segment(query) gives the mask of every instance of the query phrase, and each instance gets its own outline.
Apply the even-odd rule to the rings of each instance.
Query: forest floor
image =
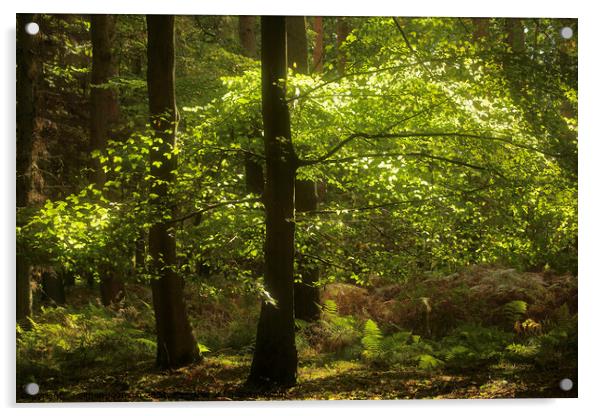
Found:
[[[298,333],[299,368],[296,387],[269,393],[245,390],[244,384],[249,372],[259,309],[257,299],[230,294],[213,301],[199,296],[199,286],[187,285],[190,319],[200,346],[206,348],[201,362],[173,371],[159,371],[153,366],[156,349],[150,291],[148,285],[129,283],[125,300],[115,307],[106,308],[98,304],[98,292],[82,283],[70,289],[66,307],[41,307],[34,316],[32,329],[19,332],[17,346],[17,402],[235,401],[250,400],[358,400],[577,397],[576,335],[568,338],[560,324],[547,332],[513,334],[511,322],[504,324],[504,332],[489,326],[461,326],[470,316],[500,320],[491,311],[505,312],[508,299],[530,299],[527,316],[543,323],[555,319],[576,329],[576,315],[569,314],[566,304],[576,304],[576,280],[569,276],[548,276],[487,268],[473,268],[465,273],[416,285],[379,286],[369,290],[346,284],[328,285],[323,296],[332,301],[322,320]],[[366,321],[373,318],[382,329],[381,347],[397,345],[387,360],[369,360],[365,355]],[[411,290],[440,301],[433,304],[432,329],[447,331],[437,337],[419,336],[423,304]],[[431,354],[450,362],[426,369],[417,364],[422,354],[433,360]],[[41,387],[38,395],[28,396],[22,386],[34,381]],[[565,377],[576,383],[568,393],[560,389],[559,383]],[[508,353],[507,343],[526,351],[524,357]],[[463,360],[448,361],[449,351],[464,352]],[[403,332],[400,328],[416,328],[411,332]],[[532,344],[539,347],[534,356]],[[462,330],[449,330],[459,325]],[[456,316],[459,322],[448,321]]]
[[[465,373],[427,372],[410,369],[379,369],[352,361],[300,362],[298,385],[289,389],[268,394],[245,391],[243,385],[249,370],[251,357],[238,355],[208,355],[199,364],[168,372],[153,370],[152,362],[137,363],[127,371],[111,372],[110,368],[92,371],[82,368],[80,373],[64,374],[59,378],[45,380],[40,386],[40,393],[36,396],[28,396],[22,392],[18,392],[18,402],[52,402],[196,401],[285,400],[390,400],[399,399],[542,398],[577,397],[577,385],[569,392],[562,391],[557,384],[565,377],[577,380],[576,372],[556,370],[540,371],[526,365],[495,366]]]

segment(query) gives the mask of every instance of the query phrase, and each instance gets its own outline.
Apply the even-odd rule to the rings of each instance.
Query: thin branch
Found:
[[[396,206],[412,204],[417,203],[423,203],[436,198],[431,196],[431,198],[417,199],[412,200],[396,201],[392,202],[353,208],[345,208],[333,210],[322,210],[306,211],[302,213],[297,213],[297,215],[302,214],[302,216],[308,215],[319,214],[337,214],[353,212],[366,211]]]
[[[358,138],[375,139],[385,139],[408,138],[413,137],[417,138],[422,137],[453,137],[470,138],[483,140],[496,141],[508,144],[512,146],[554,157],[562,157],[561,154],[550,153],[530,146],[520,144],[515,142],[510,138],[505,137],[487,136],[469,133],[455,132],[401,132],[399,133],[379,134],[357,133],[352,134],[333,147],[323,155],[315,159],[299,161],[299,166],[307,166],[322,163],[328,160],[342,148],[352,141]]]
[[[167,221],[167,224],[177,223],[204,213],[223,206],[230,205],[235,205],[244,203],[249,202],[261,202],[263,198],[259,197],[255,197],[251,198],[246,198],[238,200],[228,201],[224,201],[213,204],[208,206],[204,208],[190,213],[178,218]]]
[[[321,262],[324,264],[343,270],[348,271],[353,271],[353,269],[346,267],[340,265],[332,262],[332,261],[327,260],[318,256],[307,254],[303,254],[302,252],[301,256],[311,258]]]
[[[442,156],[438,156],[422,152],[399,152],[397,153],[382,153],[359,155],[336,159],[330,159],[320,162],[323,164],[333,164],[351,161],[366,158],[377,158],[402,157],[422,157],[430,159],[442,161],[448,163],[483,171],[488,170],[487,167],[476,165],[459,160],[447,158]]]
[[[433,75],[429,68],[426,66],[420,57],[415,49],[413,48],[401,26],[401,25],[396,17],[392,17],[397,27],[403,38],[406,45],[414,56],[418,62],[428,74],[432,77],[433,77]]]

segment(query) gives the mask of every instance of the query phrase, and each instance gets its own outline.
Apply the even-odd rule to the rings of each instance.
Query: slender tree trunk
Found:
[[[24,208],[30,205],[30,193],[32,188],[31,171],[34,129],[36,113],[35,98],[35,88],[39,70],[37,63],[36,47],[37,43],[36,37],[25,33],[25,24],[34,21],[34,14],[17,14],[17,48],[16,52],[17,72],[17,111],[16,168],[16,198],[17,208]],[[16,318],[18,323],[28,326],[27,318],[31,316],[32,310],[31,277],[31,266],[24,252],[24,248],[19,245],[17,247],[16,272]]]
[[[288,66],[298,73],[305,74],[309,74],[308,55],[308,46],[306,28],[306,18],[303,16],[290,16],[286,18],[287,40],[287,56]]]
[[[64,287],[64,283],[61,276],[52,269],[46,269],[41,274],[41,282],[43,299],[50,301],[53,306],[60,306],[65,304],[66,300]]]
[[[146,235],[144,231],[140,231],[138,238],[135,243],[135,268],[137,273],[139,274],[144,271],[146,256]]]
[[[295,283],[294,288],[295,294],[294,301],[295,317],[307,321],[315,321],[320,317],[319,299],[319,289],[316,285],[319,278],[319,269],[308,265],[303,257],[298,256],[299,273],[302,281]],[[309,74],[308,55],[308,47],[305,17],[295,17],[286,17],[288,65],[296,72],[304,74]],[[317,190],[315,181],[305,180],[295,180],[295,210],[301,212],[315,211],[317,207]]]
[[[476,41],[483,40],[487,36],[489,29],[489,19],[485,18],[472,18],[473,26],[474,24],[473,39]]]
[[[295,343],[293,278],[294,260],[294,187],[296,164],[296,157],[291,139],[290,118],[285,96],[285,88],[287,73],[286,44],[286,25],[284,17],[274,16],[261,16],[262,103],[266,165],[266,184],[264,197],[266,212],[265,271],[265,284],[276,305],[266,302],[262,304],[256,339],[256,345],[248,381],[249,385],[264,388],[291,386],[296,383],[297,363],[297,353]]]
[[[323,67],[324,49],[324,42],[323,21],[323,17],[316,16],[314,19],[314,31],[316,32],[316,36],[315,43],[313,51],[313,68],[314,72],[322,72]]]
[[[118,100],[116,91],[108,86],[108,81],[117,74],[117,66],[116,57],[113,51],[113,47],[115,40],[115,27],[116,19],[114,15],[96,14],[90,17],[91,25],[90,29],[92,45],[92,62],[91,77],[90,100],[91,104],[90,119],[91,151],[97,150],[104,151],[107,145],[108,137],[111,127],[117,120],[118,114]],[[101,190],[106,180],[103,169],[95,158],[94,175],[94,182]]]
[[[245,184],[247,193],[263,194],[264,186],[264,170],[262,161],[246,153],[244,157],[245,171]],[[239,16],[239,38],[241,45],[243,55],[255,59],[257,56],[255,29],[256,16]],[[249,137],[250,141],[256,137]]]
[[[239,16],[239,38],[241,43],[243,55],[244,55],[250,58],[257,58],[257,50],[255,32],[255,28],[256,16]]]
[[[151,124],[154,129],[157,147],[150,152],[152,182],[151,191],[158,196],[153,201],[158,213],[164,215],[170,212],[169,186],[173,179],[173,171],[177,165],[175,154],[169,159],[164,155],[171,152],[175,143],[177,124],[177,111],[175,99],[174,16],[164,15],[148,15],[147,19],[148,37],[148,69],[147,78]],[[149,235],[149,249],[153,262],[153,269],[157,277],[151,283],[157,333],[157,365],[162,368],[175,368],[195,362],[200,359],[199,350],[189,322],[183,296],[184,281],[177,272],[175,228],[163,222],[158,222],[152,226]]]
[[[294,298],[295,318],[310,322],[318,320],[320,316],[320,293],[317,285],[320,277],[320,269],[314,264],[309,264],[303,256],[299,255],[297,262],[299,266],[298,272],[301,276],[301,281],[295,283],[294,290]],[[295,209],[299,212],[310,212],[316,210],[318,203],[317,186],[314,180],[295,180]]]
[[[263,195],[265,182],[263,164],[256,158],[253,155],[245,154],[244,158],[245,166],[245,184],[247,193],[254,193],[259,195]]]
[[[114,51],[116,15],[94,14],[91,18],[92,61],[90,99],[91,104],[90,119],[91,149],[105,151],[111,126],[118,120],[118,99],[116,91],[108,86],[109,80],[117,74],[117,63]],[[114,271],[107,267],[107,272],[100,275],[100,289],[102,303],[106,306],[119,299],[124,290],[124,282]],[[93,180],[98,189],[102,190],[106,180],[106,176],[98,160],[94,158]]]
[[[511,48],[513,53],[520,53],[524,52],[525,48],[525,33],[522,24],[521,19],[515,18],[505,18],[506,32],[507,37],[506,40],[508,44]]]
[[[339,74],[341,75],[345,74],[346,62],[346,56],[345,51],[342,50],[342,45],[345,40],[349,34],[349,27],[347,21],[345,17],[338,17],[337,20],[336,30],[337,34],[337,69]]]

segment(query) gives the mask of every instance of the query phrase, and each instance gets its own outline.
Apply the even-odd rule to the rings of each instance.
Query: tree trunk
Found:
[[[263,164],[256,158],[253,155],[245,154],[244,158],[245,166],[245,184],[247,193],[254,193],[260,195],[262,195],[264,191],[265,180],[264,177]]]
[[[302,281],[295,283],[294,288],[295,294],[294,301],[295,317],[307,321],[315,321],[320,317],[319,298],[319,289],[316,285],[319,278],[319,269],[308,265],[302,256],[298,256],[299,273]],[[295,72],[305,74],[309,72],[308,58],[307,35],[305,23],[305,17],[295,17],[286,17],[287,31],[287,42],[288,64]],[[315,211],[317,207],[317,191],[315,182],[307,180],[295,180],[295,211],[304,212]]]
[[[145,267],[146,253],[146,234],[143,230],[139,234],[138,238],[135,243],[135,268],[137,275],[143,272]]]
[[[31,177],[30,173],[31,169],[34,132],[34,124],[36,115],[35,94],[36,81],[38,76],[37,53],[36,55],[37,37],[25,33],[25,25],[34,21],[34,14],[17,14],[17,48],[16,52],[17,74],[17,97],[16,124],[17,130],[16,149],[17,153],[16,168],[16,198],[17,208],[23,208],[30,205],[30,194],[32,187]],[[17,245],[16,274],[16,321],[27,326],[27,318],[31,316],[32,310],[31,277],[31,266],[25,255],[23,246]]]
[[[488,33],[489,29],[489,19],[485,18],[472,18],[473,26],[474,24],[473,39],[477,41],[485,39]]]
[[[92,45],[92,62],[91,77],[90,100],[91,104],[90,119],[91,149],[103,151],[106,149],[108,137],[111,127],[118,119],[118,100],[116,91],[108,86],[108,81],[117,74],[117,63],[113,48],[115,37],[115,23],[116,19],[114,15],[97,14],[90,17],[91,25],[90,29]],[[101,191],[107,178],[97,159],[95,159],[94,174],[94,182]]]
[[[255,26],[256,16],[239,16],[239,38],[241,43],[243,55],[253,59],[257,58],[257,50],[255,34]]]
[[[349,34],[349,29],[347,21],[345,17],[338,17],[337,20],[336,30],[337,34],[337,68],[339,75],[344,75],[346,66],[346,53],[342,49],[342,45],[345,40]]]
[[[123,299],[125,295],[125,286],[122,279],[121,279],[113,274],[117,273],[109,268],[102,276],[100,282],[100,287],[101,301],[104,306],[109,306],[113,303],[117,303]]]
[[[245,154],[244,158],[245,168],[245,184],[247,193],[263,194],[264,186],[264,179],[263,164],[261,161],[249,154]],[[239,16],[239,38],[241,45],[243,55],[255,59],[257,56],[255,32],[255,26],[256,16]],[[255,137],[249,137],[251,140]]]
[[[285,88],[287,72],[286,45],[286,25],[284,17],[274,16],[262,16],[261,21],[262,107],[266,161],[266,184],[264,197],[266,213],[265,272],[265,284],[276,305],[266,302],[262,304],[256,339],[255,351],[248,380],[249,385],[266,389],[274,387],[291,386],[296,383],[297,363],[297,353],[295,343],[293,277],[294,261],[294,185],[296,165],[296,157],[291,139],[290,118],[285,96]]]
[[[506,34],[507,36],[506,41],[511,48],[513,53],[520,53],[524,52],[525,48],[525,35],[521,20],[517,18],[505,18]]]
[[[287,42],[287,56],[288,66],[298,73],[305,74],[309,74],[308,55],[308,48],[306,28],[306,20],[304,16],[290,16],[286,18]]]
[[[47,269],[42,272],[41,277],[41,283],[42,289],[43,299],[50,301],[54,306],[64,305],[66,301],[64,287],[62,277],[53,270]]]
[[[313,52],[313,68],[314,72],[322,72],[323,66],[324,49],[324,45],[323,38],[324,40],[323,23],[323,18],[318,16],[314,17],[314,30],[316,33],[316,38],[314,47]]]
[[[301,276],[301,281],[295,283],[294,290],[294,298],[295,318],[310,322],[318,320],[320,316],[320,297],[318,283],[320,275],[320,269],[314,264],[308,264],[303,256],[299,256],[298,259],[299,270],[298,271]],[[309,180],[295,180],[295,209],[299,212],[310,212],[316,210],[318,198],[316,182]]]
[[[90,100],[91,104],[90,119],[91,150],[105,151],[111,126],[117,121],[119,104],[116,91],[108,86],[109,80],[117,74],[117,63],[115,54],[113,50],[115,39],[115,31],[116,15],[96,14],[91,16],[92,65],[91,76]],[[102,303],[107,306],[117,299],[123,292],[124,282],[114,271],[108,268],[107,273],[103,273],[100,277],[100,289]],[[93,180],[99,190],[103,189],[106,179],[105,174],[98,159],[94,159]]]
[[[147,78],[151,124],[155,132],[156,146],[150,153],[152,182],[150,191],[158,196],[152,201],[158,213],[164,215],[172,212],[169,187],[173,179],[173,170],[176,166],[175,154],[169,159],[164,155],[171,152],[175,143],[177,124],[177,111],[175,97],[174,16],[164,15],[148,15],[147,19],[148,37],[148,69]],[[151,283],[156,322],[157,338],[157,365],[162,368],[176,368],[198,361],[201,356],[189,322],[183,296],[184,280],[177,273],[175,229],[160,220],[151,227],[149,235],[149,251],[153,261],[152,268],[156,277]]]

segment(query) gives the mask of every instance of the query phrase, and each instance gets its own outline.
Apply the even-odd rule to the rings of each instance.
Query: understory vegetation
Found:
[[[570,276],[547,273],[520,273],[515,270],[478,266],[449,276],[431,276],[417,284],[392,284],[364,287],[343,283],[328,284],[322,292],[323,305],[320,319],[314,323],[296,320],[296,342],[300,357],[299,384],[295,389],[269,394],[245,391],[243,384],[253,350],[258,310],[253,297],[241,297],[224,286],[215,294],[202,297],[203,288],[195,285],[186,288],[190,320],[204,358],[201,363],[175,372],[153,371],[156,344],[150,292],[146,285],[128,285],[126,298],[107,309],[89,288],[81,284],[70,289],[70,305],[63,307],[42,306],[29,331],[20,331],[18,343],[18,384],[40,383],[42,400],[79,401],[88,398],[104,401],[172,399],[176,400],[305,399],[342,399],[543,397],[574,396],[577,391],[559,392],[557,385],[562,378],[576,378],[577,325],[576,312],[576,282]],[[20,399],[29,400],[24,393]]]

